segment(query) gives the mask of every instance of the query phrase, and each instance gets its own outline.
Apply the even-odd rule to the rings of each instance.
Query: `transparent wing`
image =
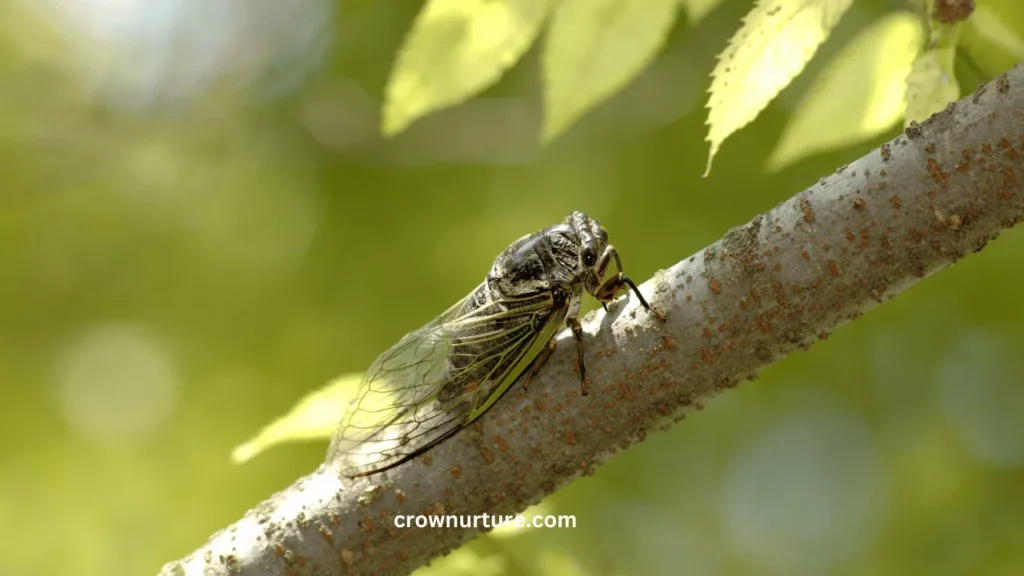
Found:
[[[480,416],[511,386],[556,332],[567,311],[567,296],[558,292],[545,292],[493,301],[487,296],[485,284],[421,328],[408,334],[375,360],[367,372],[332,441],[326,460],[350,477],[367,475],[394,467],[428,450]]]

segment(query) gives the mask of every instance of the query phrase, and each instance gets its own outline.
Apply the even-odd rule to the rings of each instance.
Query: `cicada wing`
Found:
[[[459,430],[481,414],[511,385],[554,333],[565,314],[565,305],[548,293],[487,302],[472,299],[486,286],[482,286],[422,328],[408,334],[377,358],[370,367],[338,428],[328,453],[327,462],[338,467],[346,476],[362,476],[394,467],[422,453]]]
[[[326,460],[338,466],[348,475],[358,475],[389,467],[401,462],[414,447],[410,445],[420,429],[434,427],[451,417],[440,411],[435,401],[439,384],[445,381],[449,372],[448,361],[451,347],[444,337],[444,325],[466,303],[464,299],[423,327],[406,335],[396,344],[377,357],[367,371],[334,436]]]

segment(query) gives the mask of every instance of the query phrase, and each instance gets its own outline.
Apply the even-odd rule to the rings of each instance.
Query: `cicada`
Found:
[[[431,449],[487,412],[516,381],[522,380],[524,389],[555,350],[555,335],[564,321],[575,336],[581,395],[586,395],[588,382],[584,361],[583,331],[578,317],[584,291],[605,305],[628,286],[645,309],[662,319],[641,294],[634,282],[623,273],[620,258],[601,224],[579,211],[570,214],[563,222],[518,239],[496,258],[485,280],[477,288],[426,325],[404,336],[399,342],[376,358],[367,372],[335,434],[327,456],[327,463],[340,469],[344,476],[359,477],[391,469]],[[619,272],[603,281],[607,268],[613,260]]]

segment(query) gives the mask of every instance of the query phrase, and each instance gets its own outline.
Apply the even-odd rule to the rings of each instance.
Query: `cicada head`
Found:
[[[602,258],[608,246],[608,234],[599,222],[582,212],[574,211],[566,218],[566,223],[572,228],[576,246],[575,281],[583,284],[587,292],[593,294],[597,291],[601,284]]]

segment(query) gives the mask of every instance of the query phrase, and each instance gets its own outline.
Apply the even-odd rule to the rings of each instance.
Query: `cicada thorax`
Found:
[[[565,222],[520,238],[497,257],[488,276],[488,282],[505,296],[520,295],[555,289],[571,290],[574,285],[581,284],[584,271],[580,265],[581,240],[578,233]]]

